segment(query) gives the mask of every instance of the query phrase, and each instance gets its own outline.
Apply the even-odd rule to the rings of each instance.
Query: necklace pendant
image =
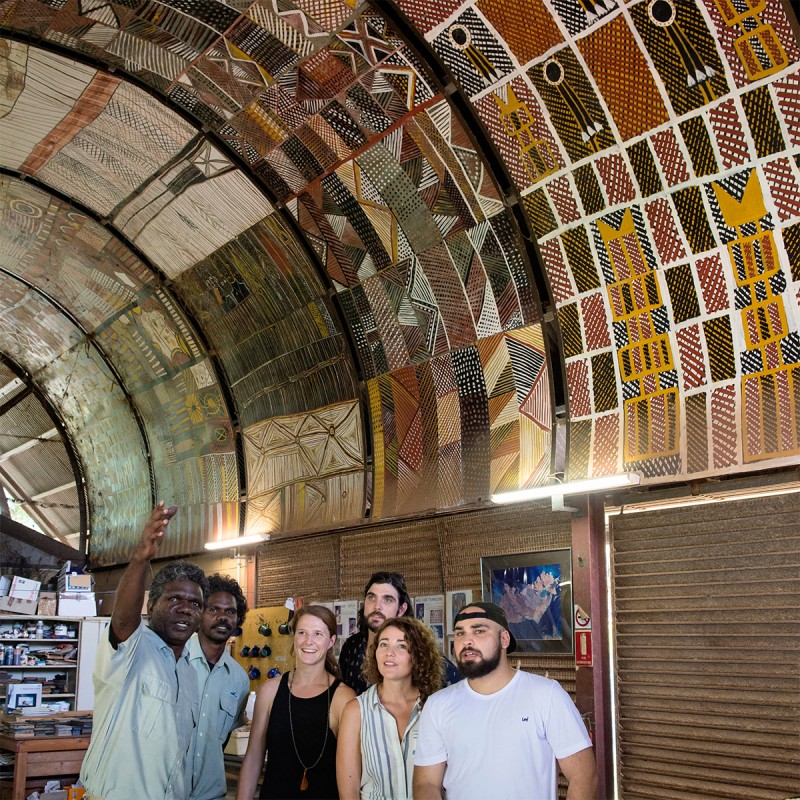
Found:
[[[307,768],[304,768],[304,770],[300,785],[300,791],[307,791],[308,787]]]

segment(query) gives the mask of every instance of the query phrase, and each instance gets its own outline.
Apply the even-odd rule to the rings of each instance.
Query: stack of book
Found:
[[[51,649],[44,651],[38,651],[36,655],[45,657],[47,665],[56,665],[65,663],[69,663],[73,664],[77,663],[77,645],[69,643],[62,643]]]
[[[92,724],[93,718],[91,712],[67,712],[43,717],[8,714],[0,716],[0,734],[8,735],[17,738],[24,738],[44,736],[90,736],[92,731]]]
[[[12,736],[16,738],[30,737],[34,736],[34,728],[32,718],[26,718],[7,715],[0,720],[0,733]]]

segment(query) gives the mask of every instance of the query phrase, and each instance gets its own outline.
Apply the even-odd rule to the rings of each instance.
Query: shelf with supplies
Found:
[[[78,689],[82,618],[71,618],[47,616],[0,615],[0,699],[5,707],[9,693],[9,685],[22,684],[12,694],[26,699],[19,701],[27,704],[30,696],[24,690],[26,684],[42,684],[40,705],[55,703],[60,707],[53,711],[71,711],[75,709],[75,701]]]

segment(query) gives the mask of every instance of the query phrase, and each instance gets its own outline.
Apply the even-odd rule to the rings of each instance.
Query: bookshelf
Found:
[[[65,710],[74,710],[78,683],[82,619],[46,616],[0,615],[0,646],[3,652],[0,661],[0,705],[5,709],[9,683],[41,683],[43,687],[41,704],[63,701],[69,705]],[[12,663],[8,663],[10,653]]]

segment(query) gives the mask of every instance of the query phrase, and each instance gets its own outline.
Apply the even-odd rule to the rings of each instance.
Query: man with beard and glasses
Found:
[[[412,615],[411,602],[403,575],[395,572],[380,571],[373,574],[365,586],[363,608],[360,615],[360,629],[358,633],[348,638],[342,647],[339,662],[343,682],[359,695],[366,691],[369,685],[361,672],[367,648],[371,644],[378,629],[388,619]],[[443,686],[448,686],[461,680],[462,676],[450,661],[442,657],[444,670]]]
[[[191,790],[188,796],[189,800],[224,800],[227,790],[223,750],[231,731],[247,722],[244,713],[250,686],[248,675],[227,651],[227,642],[241,627],[247,612],[247,603],[239,584],[230,577],[214,574],[209,577],[209,594],[197,634],[188,641],[189,661],[197,673],[200,702],[199,720],[192,743],[193,764]]]
[[[597,785],[596,762],[587,730],[571,698],[557,682],[512,668],[506,655],[517,648],[504,611],[497,604],[480,602],[463,607],[454,619],[455,653],[464,681],[432,695],[423,708],[414,763],[413,797],[417,800],[441,799],[444,788],[448,800],[484,800],[488,798],[554,800],[557,796],[557,764],[568,781],[567,800],[595,800]]]
[[[196,675],[188,661],[187,642],[199,627],[208,589],[208,582],[201,568],[183,561],[168,563],[153,577],[148,600],[148,623],[141,618],[146,580],[151,574],[151,560],[156,556],[176,507],[166,509],[161,501],[152,512],[118,586],[110,624],[99,640],[93,675],[95,693],[94,726],[90,744],[83,762],[80,777],[87,789],[86,800],[129,800],[133,798],[184,800],[189,793],[190,748],[199,705]]]

